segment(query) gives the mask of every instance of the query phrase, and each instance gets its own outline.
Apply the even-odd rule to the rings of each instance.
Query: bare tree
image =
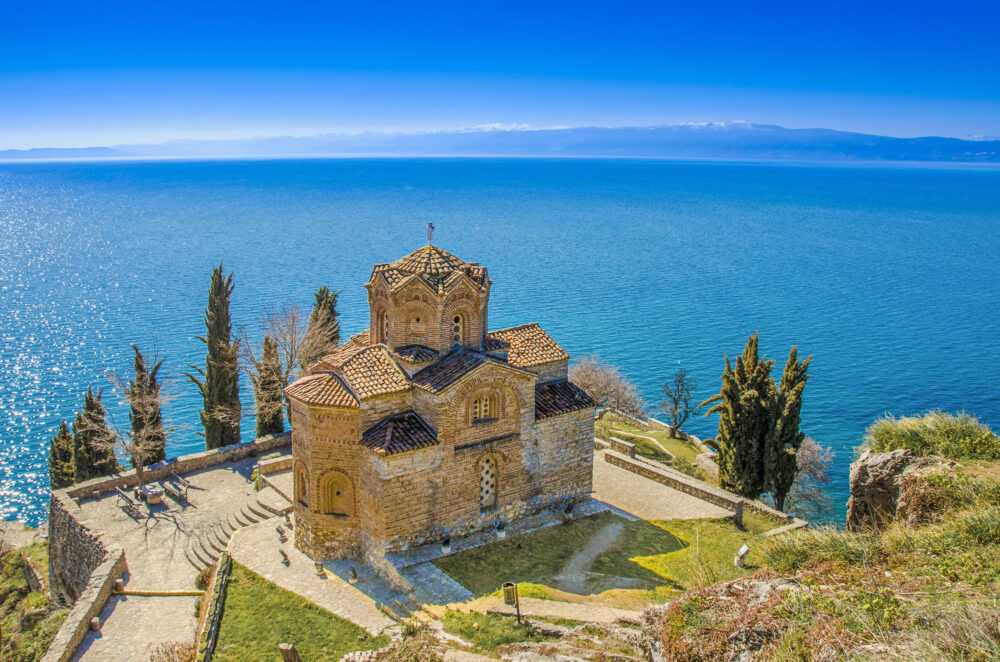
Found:
[[[797,452],[796,459],[798,471],[784,505],[789,512],[793,510],[801,517],[812,520],[824,520],[831,514],[832,502],[826,490],[831,480],[829,473],[833,463],[834,453],[829,447],[822,446],[811,437],[806,437]]]
[[[93,434],[91,442],[95,447],[115,451],[128,457],[137,477],[139,485],[145,484],[143,469],[146,465],[158,460],[163,451],[165,439],[173,429],[161,422],[157,425],[119,426],[112,412],[108,411],[100,420],[86,413],[79,419],[83,428]],[[147,421],[159,418],[162,406],[168,399],[161,388],[151,389],[136,380],[128,381],[110,372],[108,377],[114,389],[129,407],[133,418],[138,417]],[[154,356],[152,363],[159,363]]]
[[[694,387],[694,381],[688,376],[685,368],[680,366],[670,381],[664,383],[663,388],[664,398],[660,405],[660,409],[670,421],[669,432],[671,437],[676,437],[681,427],[696,407],[691,405],[691,394],[690,389]]]
[[[336,349],[337,345],[331,340],[336,322],[325,308],[316,309],[309,314],[303,313],[299,307],[293,304],[281,309],[267,311],[261,318],[260,325],[265,335],[273,338],[277,345],[282,368],[281,373],[282,390],[292,382],[293,378],[306,371],[310,365]],[[242,344],[247,359],[255,374],[259,374],[263,359],[255,354],[251,343],[245,340]]]
[[[614,409],[631,416],[640,417],[644,415],[644,404],[635,385],[622,375],[616,367],[592,355],[581,359],[569,369],[569,379],[582,389],[603,407]]]

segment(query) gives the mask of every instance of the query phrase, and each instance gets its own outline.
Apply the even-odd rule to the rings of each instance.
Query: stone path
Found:
[[[604,527],[588,541],[584,547],[576,552],[557,576],[549,580],[549,585],[559,590],[580,595],[585,595],[591,593],[587,585],[587,574],[586,570],[597,557],[611,547],[620,535],[625,525],[621,522],[613,522]]]
[[[604,459],[604,451],[595,452],[594,465],[594,498],[641,519],[650,520],[724,518],[732,515],[731,511],[698,498],[608,463]]]
[[[75,662],[81,661],[116,662],[145,662],[158,644],[176,641],[193,642],[197,622],[195,611],[196,598],[191,596],[159,597],[125,596],[119,595],[111,597],[100,614],[101,628],[100,632],[89,632],[71,659]]]
[[[441,605],[457,602],[462,602],[476,597],[471,592],[438,568],[432,562],[427,562],[402,568],[400,572],[415,590],[414,598],[421,604]]]
[[[230,554],[234,560],[268,580],[363,628],[375,636],[395,623],[379,610],[376,600],[359,590],[333,572],[325,571],[322,577],[318,576],[313,561],[294,547],[291,537],[284,543],[280,542],[276,527],[280,523],[287,529],[283,520],[272,519],[241,529],[234,534],[230,542]],[[284,566],[279,550],[283,550],[289,559],[289,564]]]
[[[588,622],[612,624],[618,621],[639,622],[641,618],[641,612],[587,603],[576,603],[521,597],[520,602],[521,616],[537,616],[549,618],[563,618]],[[497,613],[507,615],[515,615],[516,611],[514,607],[504,604],[502,598],[490,596],[464,606],[459,606],[460,609],[490,613]]]

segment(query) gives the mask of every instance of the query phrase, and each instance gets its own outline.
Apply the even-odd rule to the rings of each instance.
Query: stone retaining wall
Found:
[[[90,573],[89,581],[58,632],[41,662],[67,662],[88,633],[91,619],[99,615],[112,593],[115,581],[122,577],[127,568],[124,550],[118,549],[106,555],[108,557]]]
[[[64,490],[57,490],[50,496],[49,519],[49,581],[51,597],[57,602],[72,604],[82,594],[89,583],[94,570],[105,561],[108,550],[98,536],[77,520],[71,512],[79,508],[72,500],[67,498]]]
[[[612,450],[620,453],[634,459],[636,456],[635,445],[616,437],[610,437],[607,441],[608,447]]]
[[[144,477],[148,483],[167,479],[171,473],[183,474],[231,462],[236,462],[252,456],[260,456],[291,444],[291,432],[286,432],[281,434],[264,436],[251,441],[170,459],[150,465],[144,469]],[[137,478],[134,471],[125,472],[80,483],[63,490],[69,497],[76,499],[90,497],[95,490],[103,493],[113,491],[116,486],[125,489],[136,486]]]

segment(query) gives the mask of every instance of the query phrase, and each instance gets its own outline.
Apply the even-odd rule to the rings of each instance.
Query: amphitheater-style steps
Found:
[[[247,501],[237,510],[229,513],[225,519],[216,523],[209,529],[189,538],[185,556],[190,564],[199,571],[215,564],[226,549],[233,534],[239,529],[275,516],[274,512],[263,502],[258,497]]]

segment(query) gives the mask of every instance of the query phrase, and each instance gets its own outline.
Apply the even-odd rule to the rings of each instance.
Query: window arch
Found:
[[[498,478],[496,463],[493,458],[486,458],[482,463],[480,470],[479,485],[479,503],[481,512],[489,511],[495,509],[497,504]]]
[[[294,489],[296,501],[301,505],[307,508],[309,507],[308,494],[308,479],[307,472],[303,465],[299,464],[296,468],[295,473],[295,482]]]
[[[327,514],[345,516],[353,515],[354,508],[354,491],[352,482],[346,475],[338,471],[332,471],[325,474],[320,481],[320,495],[322,511]]]
[[[456,314],[452,321],[452,345],[463,344],[464,336],[464,317],[460,314]]]
[[[378,312],[377,316],[375,332],[377,342],[388,343],[388,317],[385,309]]]

